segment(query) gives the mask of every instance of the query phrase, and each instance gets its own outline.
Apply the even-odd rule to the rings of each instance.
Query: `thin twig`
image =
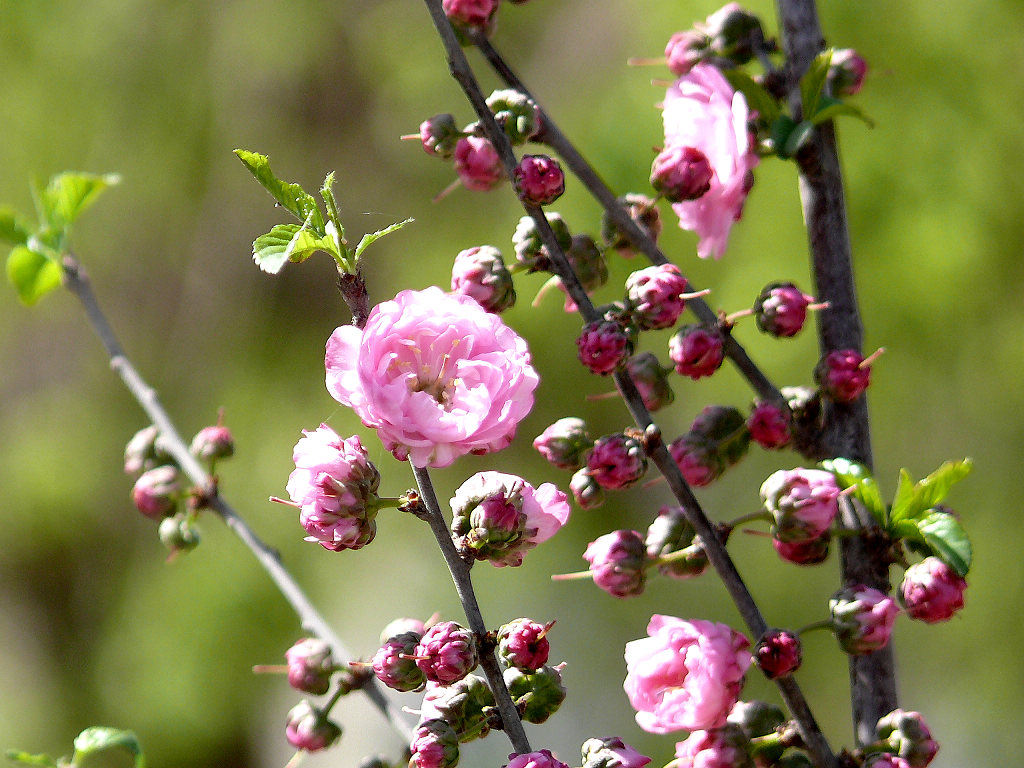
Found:
[[[146,383],[126,355],[98,303],[85,270],[75,257],[69,254],[63,259],[64,284],[80,301],[91,324],[101,341],[110,359],[110,365],[159,431],[164,446],[190,480],[206,499],[208,505],[240,539],[270,577],[299,618],[302,628],[327,642],[337,659],[352,659],[350,652],[283,565],[277,552],[264,543],[238,513],[217,493],[214,481],[192,455],[153,388]],[[384,695],[374,680],[370,678],[362,689],[376,708],[381,711],[392,727],[408,744],[414,733],[401,710]]]

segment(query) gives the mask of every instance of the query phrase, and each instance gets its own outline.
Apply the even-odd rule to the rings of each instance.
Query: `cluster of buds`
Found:
[[[737,409],[725,406],[707,406],[693,421],[688,432],[670,443],[668,449],[688,484],[697,487],[706,486],[713,482],[728,468],[739,462],[747,452],[750,440],[750,434],[744,417]]]

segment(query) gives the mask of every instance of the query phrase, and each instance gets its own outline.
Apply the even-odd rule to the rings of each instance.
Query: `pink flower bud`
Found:
[[[696,147],[677,144],[668,146],[658,154],[653,162],[650,181],[655,190],[672,203],[695,200],[703,196],[711,187],[713,171],[707,156]]]
[[[465,136],[458,139],[454,152],[454,168],[464,186],[470,190],[487,191],[496,186],[504,176],[504,170],[499,154],[490,141],[483,137]]]
[[[779,629],[769,629],[761,638],[755,647],[753,654],[754,662],[762,671],[768,679],[774,679],[790,675],[800,667],[802,660],[802,647],[799,638],[793,633]]]
[[[631,530],[619,530],[603,535],[589,544],[583,556],[589,563],[595,584],[603,590],[615,597],[627,597],[641,595],[645,586],[647,557],[643,538],[639,532]]]
[[[287,675],[289,684],[297,690],[316,695],[324,695],[329,689],[332,675],[337,669],[329,644],[318,638],[303,638],[285,652],[288,669]]]
[[[512,237],[516,260],[531,271],[550,271],[550,255],[537,230],[536,224],[531,216],[527,215],[520,218]],[[557,212],[545,212],[545,217],[555,236],[556,241],[563,252],[568,251],[572,244],[572,236],[563,218]]]
[[[456,256],[453,266],[451,285],[453,291],[471,297],[487,311],[497,314],[513,306],[517,300],[512,277],[503,261],[501,253],[497,248],[485,245],[463,250]]]
[[[792,438],[791,426],[792,418],[788,407],[769,401],[762,401],[755,404],[746,422],[752,440],[764,448],[770,450],[783,448],[791,442]]]
[[[674,400],[674,393],[668,381],[668,374],[674,369],[663,367],[660,363],[656,355],[650,352],[643,352],[634,355],[627,359],[626,370],[637,389],[646,407],[651,413],[671,404]]]
[[[909,762],[902,758],[887,752],[869,754],[865,759],[863,763],[864,768],[912,768]]]
[[[642,768],[651,762],[651,758],[643,755],[626,743],[619,737],[590,738],[583,743],[581,748],[583,763],[582,768]]]
[[[694,529],[687,520],[681,507],[663,506],[655,519],[648,528],[645,538],[645,545],[648,559],[655,560],[667,555],[673,555],[672,560],[658,564],[658,570],[661,574],[672,578],[683,579],[701,575],[708,567],[708,558],[700,539],[695,533]]]
[[[706,730],[697,730],[691,733],[688,738],[676,744],[676,767],[681,768],[755,768],[749,753],[751,743],[737,725],[727,724],[723,727]]]
[[[675,264],[660,264],[633,272],[627,278],[625,286],[627,299],[633,318],[642,330],[671,328],[675,324],[685,307],[684,295],[689,285]]]
[[[665,54],[667,66],[676,76],[686,75],[697,64],[704,60],[708,54],[707,48],[710,42],[707,36],[696,30],[687,30],[673,34],[666,45]]]
[[[618,198],[617,202],[625,208],[630,217],[640,230],[646,233],[652,242],[656,243],[661,232],[662,226],[660,211],[654,199],[638,193],[629,193]],[[625,258],[631,258],[637,254],[632,243],[612,220],[606,210],[602,215],[601,234],[607,247],[616,251]]]
[[[632,352],[633,343],[630,335],[617,321],[598,319],[584,325],[577,342],[579,360],[593,373],[601,375],[611,374],[623,364]]]
[[[667,733],[678,730],[700,730],[724,725],[729,712],[738,699],[751,658],[748,652],[749,640],[726,625],[707,621],[688,621],[671,616],[653,615],[648,627],[648,637],[626,643],[625,650],[627,672],[624,687],[631,704],[637,712],[636,719],[641,728],[652,733]]]
[[[459,762],[459,740],[457,734],[450,724],[443,719],[433,718],[422,722],[416,727],[410,748],[409,768],[453,768]]]
[[[857,399],[870,384],[870,365],[862,365],[865,359],[856,350],[846,349],[829,352],[817,365],[814,372],[815,380],[824,394],[839,403],[850,403]]]
[[[498,7],[498,0],[443,0],[442,5],[445,14],[453,25],[465,27],[485,27],[490,23]]]
[[[422,146],[426,153],[438,157],[445,159],[452,157],[456,144],[462,133],[456,126],[454,116],[448,113],[436,115],[423,121],[419,127],[419,134]]]
[[[448,685],[461,679],[477,666],[478,660],[475,641],[471,631],[452,621],[438,623],[426,631],[415,650],[416,663],[430,681],[444,685]]]
[[[808,306],[814,301],[814,297],[804,294],[793,283],[771,283],[762,290],[753,307],[757,326],[763,332],[776,337],[791,337],[796,335],[804,326]]]
[[[765,480],[759,490],[766,509],[773,515],[772,537],[781,541],[801,542],[819,538],[829,529],[838,511],[837,501],[840,491],[832,473],[820,470],[798,468],[790,471],[781,470],[774,473]]]
[[[541,128],[541,114],[535,102],[520,92],[512,89],[494,90],[486,100],[486,104],[493,114],[496,122],[505,132],[513,146],[519,146],[534,138]]]
[[[477,675],[470,674],[450,685],[440,685],[436,683],[428,683],[420,708],[421,720],[440,718],[449,723],[458,734],[462,734],[465,741],[486,736],[490,729],[488,725],[488,714],[495,706],[495,701],[492,693],[485,680]]]
[[[964,592],[967,586],[966,580],[958,575],[950,566],[937,557],[930,556],[906,569],[904,577],[897,594],[900,603],[905,609],[910,618],[932,623],[946,621],[964,606]]]
[[[194,436],[190,446],[190,453],[199,460],[208,461],[231,457],[234,453],[234,443],[232,433],[227,427],[216,425],[203,428]]]
[[[605,499],[604,491],[588,469],[585,467],[575,472],[570,481],[570,489],[578,506],[583,509],[595,509],[603,504]]]
[[[797,565],[818,565],[828,558],[831,535],[827,533],[817,538],[802,541],[784,542],[773,538],[772,543],[777,552],[782,559]]]
[[[828,74],[828,80],[832,88],[833,96],[852,96],[859,92],[863,85],[868,69],[867,61],[852,49],[837,49],[833,53]]]
[[[910,768],[925,768],[934,758],[939,748],[921,714],[917,712],[897,709],[880,718],[876,726],[875,733],[876,746],[881,746],[906,761]]]
[[[552,424],[533,441],[533,446],[554,466],[561,469],[574,471],[584,466],[586,454],[595,444],[588,434],[586,424],[582,419],[574,417],[565,417]]]
[[[131,494],[134,505],[144,516],[154,520],[160,520],[174,512],[182,492],[178,468],[170,465],[162,465],[146,471],[135,482]]]
[[[711,39],[710,45],[713,52],[720,57],[727,58],[739,65],[747,63],[755,53],[756,47],[764,38],[759,18],[743,8],[736,2],[730,2],[706,18],[702,28]]]
[[[507,623],[500,627],[497,634],[498,642],[498,657],[509,667],[514,667],[526,672],[534,672],[545,665],[549,656],[550,645],[546,635],[549,627],[525,618],[520,618]]]
[[[725,471],[725,462],[715,451],[702,436],[690,432],[674,440],[668,447],[671,456],[678,466],[686,483],[694,487],[703,487],[709,485]]]
[[[587,466],[592,477],[606,490],[619,490],[630,487],[642,479],[647,469],[647,460],[642,440],[627,433],[616,433],[598,438],[587,457]]]
[[[513,171],[513,181],[517,194],[525,204],[541,206],[555,202],[563,193],[565,188],[565,178],[560,163],[546,155],[524,155]]]
[[[669,340],[669,355],[674,364],[677,373],[695,380],[711,375],[719,369],[724,359],[724,340],[718,328],[698,324],[682,325]]]
[[[161,449],[158,427],[151,425],[136,432],[126,445],[124,456],[125,460],[124,469],[127,474],[135,474],[173,460]]]
[[[556,712],[566,698],[567,691],[562,682],[560,670],[563,665],[556,667],[546,665],[535,671],[525,672],[515,667],[507,668],[503,673],[503,679],[513,700],[522,712],[522,719],[527,722],[538,724],[544,723],[550,716]]]
[[[378,498],[376,493],[380,480],[379,472],[370,460],[357,435],[343,440],[330,428],[323,424],[313,432],[303,430],[303,436],[294,447],[293,458],[296,468],[290,475],[286,488],[293,502],[301,507],[300,522],[310,536],[305,540],[315,541],[328,550],[358,549],[372,541],[376,533],[374,520]]]
[[[562,762],[553,756],[550,750],[545,749],[539,751],[521,754],[514,754],[510,755],[510,761],[504,768],[568,768],[567,764]]]
[[[298,749],[312,752],[327,748],[340,738],[342,732],[340,727],[328,719],[324,713],[304,699],[288,713],[286,723],[286,737],[289,743]]]
[[[416,632],[410,631],[394,635],[387,639],[376,652],[372,660],[372,668],[379,681],[390,688],[401,692],[422,690],[427,681],[424,672],[420,669],[416,660],[411,657],[416,655],[416,650],[422,635]]]
[[[869,653],[883,648],[888,644],[895,619],[899,612],[896,602],[876,589],[862,585],[856,585],[838,591],[828,600],[834,632],[843,650],[852,655]]]

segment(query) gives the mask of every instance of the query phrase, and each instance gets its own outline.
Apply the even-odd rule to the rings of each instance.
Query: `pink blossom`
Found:
[[[454,168],[464,186],[474,191],[489,191],[503,178],[504,171],[499,154],[490,141],[484,137],[470,136],[459,138],[454,148]]]
[[[626,643],[625,651],[627,671],[624,688],[636,713],[637,723],[646,731],[656,733],[713,728],[723,725],[729,712],[738,699],[746,671],[751,662],[748,639],[724,624],[700,620],[688,621],[671,616],[653,615],[648,627],[648,637]]]
[[[847,653],[855,655],[869,653],[885,647],[888,643],[899,608],[894,600],[878,590],[861,584],[839,590],[829,599],[829,607],[832,619],[833,630],[840,645]]]
[[[766,508],[773,516],[772,536],[780,541],[793,542],[803,542],[821,537],[830,527],[838,511],[838,498],[840,491],[832,473],[821,470],[798,468],[791,470],[779,470],[770,475],[761,486],[760,493]]]
[[[748,753],[749,741],[737,725],[729,725],[724,728],[694,730],[686,740],[676,744],[676,768],[753,768],[753,763]]]
[[[733,222],[739,219],[751,182],[753,168],[758,164],[747,125],[750,114],[744,97],[733,90],[722,74],[713,65],[698,63],[670,87],[665,97],[663,113],[666,147],[686,146],[698,149],[709,159],[713,172],[709,190],[697,200],[679,202],[672,206],[683,229],[696,231],[699,237],[698,254],[702,259],[712,255],[717,259],[724,253]]]
[[[543,750],[521,754],[510,754],[510,761],[505,768],[569,768],[566,764],[554,757],[550,750],[544,749]]]
[[[909,617],[929,623],[935,623],[948,620],[964,606],[964,592],[967,586],[966,580],[961,577],[947,564],[939,558],[931,556],[909,567],[906,571],[898,592],[898,597]]]
[[[354,409],[365,425],[376,429],[386,448],[400,460],[409,459],[415,467],[444,467],[466,453],[482,454],[503,449],[511,443],[518,423],[531,411],[538,380],[526,342],[496,316],[485,311],[470,297],[445,294],[439,288],[431,287],[421,291],[403,290],[396,298],[373,307],[363,331],[351,325],[337,328],[328,341],[326,353],[327,389],[337,401]]]

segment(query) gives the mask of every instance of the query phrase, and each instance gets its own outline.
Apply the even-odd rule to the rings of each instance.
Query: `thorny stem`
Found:
[[[654,424],[632,380],[626,373],[618,371],[613,378],[637,426],[644,430],[649,455],[668,482],[669,486],[704,545],[709,559],[723,581],[743,619],[756,639],[765,633],[768,626],[736,568],[714,526],[706,516],[661,439],[660,431]],[[497,125],[452,28],[443,11],[440,0],[424,0],[446,51],[449,70],[453,78],[461,87],[476,112],[485,133],[499,153],[509,179],[516,162],[512,148],[505,134]],[[807,748],[819,768],[835,768],[837,761],[795,681],[789,676],[776,681],[782,696],[794,717]],[[551,259],[554,269],[585,320],[589,322],[597,317],[597,313],[564,255],[540,207],[524,204],[524,208],[533,219]]]
[[[201,491],[209,508],[216,512],[249,550],[270,577],[298,617],[302,628],[327,642],[337,659],[352,659],[351,655],[342,641],[315,607],[283,564],[278,553],[262,541],[248,524],[218,493],[214,481],[192,455],[153,388],[146,383],[127,357],[98,303],[85,270],[73,255],[67,254],[62,261],[64,285],[79,299],[92,326],[99,337],[110,359],[110,365],[166,441],[166,448],[193,484]],[[384,716],[399,735],[408,743],[412,738],[413,732],[400,708],[390,701],[371,678],[362,689],[372,703]]]
[[[800,191],[807,230],[817,299],[830,302],[831,310],[818,317],[819,346],[823,355],[836,349],[862,349],[862,331],[852,267],[852,254],[847,223],[843,182],[834,127],[830,120],[816,127],[807,146],[795,157],[800,170]],[[870,743],[877,720],[898,706],[894,656],[891,646],[871,654],[850,656],[849,665],[854,728],[859,745]],[[776,0],[783,46],[788,64],[791,110],[798,120],[802,107],[798,81],[813,59],[825,46],[814,0]],[[866,509],[847,498],[840,501],[842,527],[863,534],[841,538],[841,572],[845,583],[861,583],[889,593],[889,562],[885,552],[871,547],[871,531],[877,526]],[[866,397],[862,396],[852,404],[824,403],[824,433],[821,440],[826,456],[850,458],[871,466],[872,456]]]
[[[488,632],[472,584],[469,564],[460,557],[439,506],[428,470],[424,468],[412,467],[421,498],[427,509],[428,514],[425,518],[434,534],[448,567],[458,595],[463,606],[470,629],[477,638],[483,638]],[[479,653],[479,662],[495,699],[502,722],[503,729],[509,738],[515,751],[521,755],[532,751],[521,720],[505,684],[502,673],[493,650]]]

